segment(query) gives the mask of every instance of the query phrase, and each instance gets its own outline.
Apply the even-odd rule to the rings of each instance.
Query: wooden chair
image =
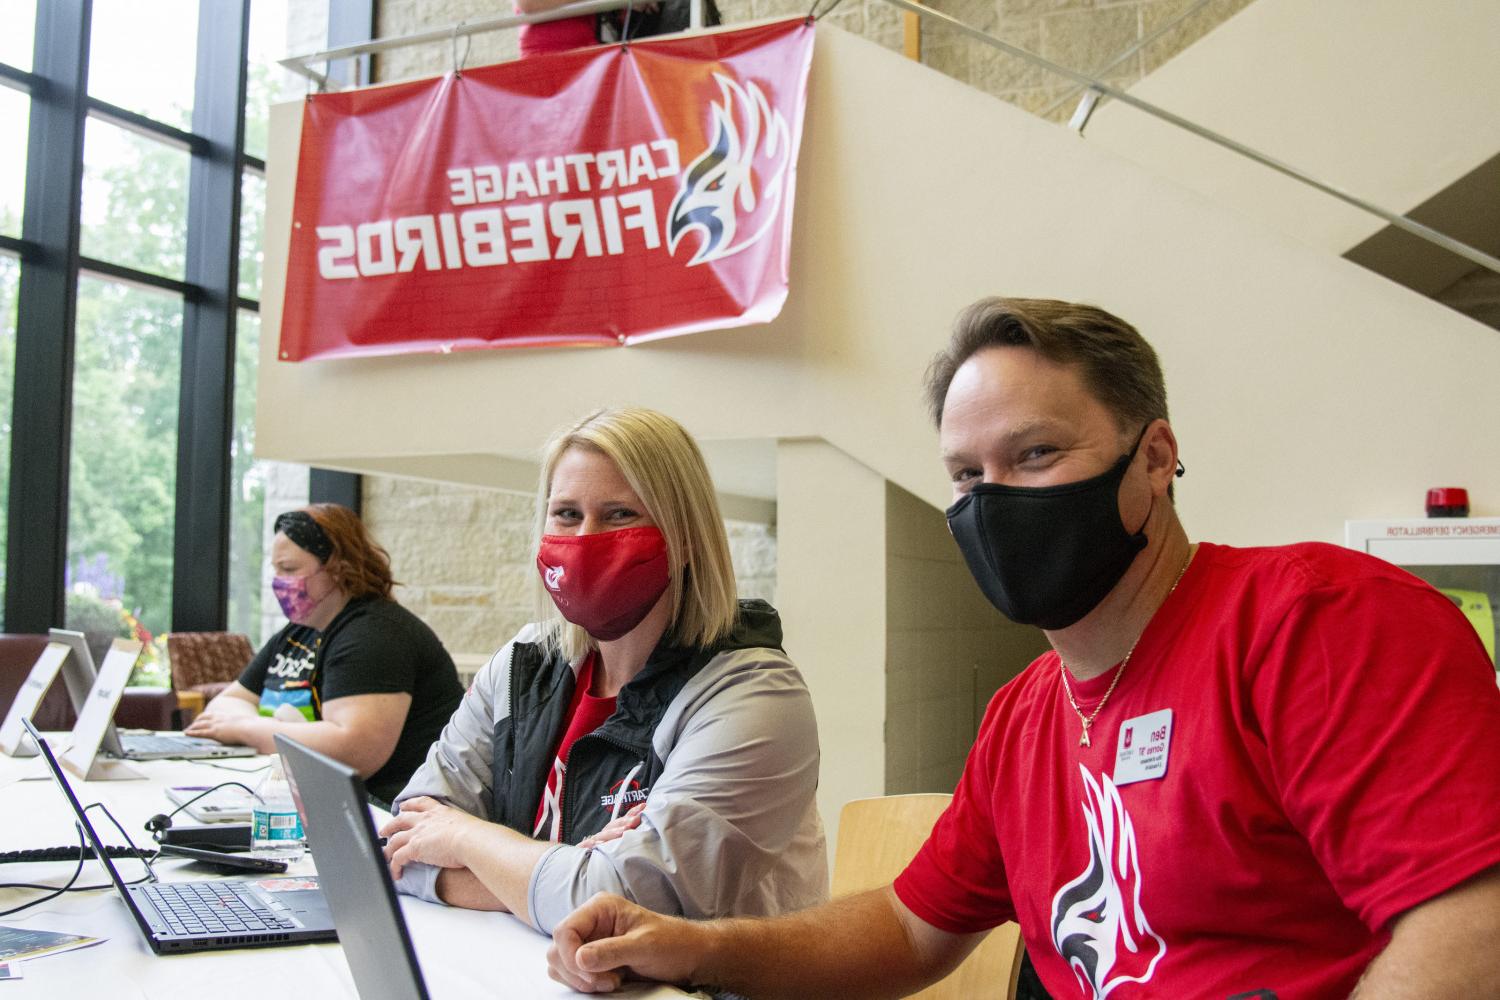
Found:
[[[166,635],[167,653],[173,688],[176,692],[182,725],[186,725],[215,696],[236,680],[253,657],[254,651],[247,635],[229,632],[177,632]]]
[[[832,895],[839,896],[881,887],[893,881],[915,855],[952,797],[946,794],[908,794],[850,801],[842,808],[832,882]],[[956,970],[940,982],[912,996],[926,1000],[1014,1000],[1022,950],[1018,925],[1011,921],[993,930]]]

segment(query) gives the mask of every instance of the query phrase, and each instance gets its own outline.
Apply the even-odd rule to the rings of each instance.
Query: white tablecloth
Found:
[[[0,1000],[137,1000],[177,1000],[199,996],[221,1000],[332,1000],[358,997],[341,948],[336,943],[157,956],[149,947],[114,890],[70,894],[0,920],[0,924],[107,938],[94,947],[24,962],[22,981],[0,982]],[[533,1000],[579,997],[547,978],[545,956],[549,940],[508,914],[463,911],[401,896],[402,907],[432,1000],[471,998]],[[41,759],[0,758],[0,852],[77,843],[70,808],[46,773]],[[140,847],[152,844],[142,825],[154,813],[171,811],[163,789],[174,784],[208,785],[239,779],[254,787],[257,778],[200,763],[165,761],[131,764],[149,779],[84,783],[68,775],[82,804],[103,801]],[[61,885],[73,871],[73,863],[0,864],[0,883],[31,882]],[[207,877],[192,861],[163,860],[154,864],[163,881]],[[41,895],[31,890],[0,889],[0,910],[6,910]],[[89,817],[107,844],[123,844],[123,839],[97,809]],[[631,995],[661,1000],[686,996],[676,989],[641,987]],[[86,863],[79,885],[108,882],[97,861]],[[116,862],[127,882],[142,873],[139,861]],[[227,768],[254,768],[263,758],[223,761]],[[310,856],[293,866],[289,874],[316,871]],[[53,742],[55,751],[66,745],[66,733]],[[178,821],[192,822],[184,811]]]

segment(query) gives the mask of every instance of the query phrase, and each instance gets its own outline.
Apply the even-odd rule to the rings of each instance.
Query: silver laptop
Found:
[[[274,740],[285,765],[319,871],[321,883],[340,931],[340,942],[361,1000],[428,1000],[426,987],[367,804],[368,798],[362,781],[355,770],[280,734]]]
[[[181,759],[210,759],[252,756],[258,753],[253,747],[223,744],[216,741],[174,733],[119,733],[113,722],[113,709],[98,748],[105,753],[120,758],[134,760]],[[88,696],[95,683],[97,673],[92,655],[81,632],[55,628],[48,630],[51,641],[66,643],[72,650],[69,662],[77,665],[75,670],[63,672],[77,717],[81,719]],[[87,684],[79,692],[77,681],[81,677],[87,677]]]
[[[336,940],[334,921],[316,878],[222,879],[159,883],[153,871],[143,884],[125,884],[46,741],[26,719],[24,726],[36,742],[56,784],[74,812],[82,831],[151,948],[158,953],[231,949]]]

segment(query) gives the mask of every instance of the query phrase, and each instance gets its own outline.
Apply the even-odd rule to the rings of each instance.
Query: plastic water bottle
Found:
[[[258,857],[289,861],[299,859],[305,851],[305,837],[300,818],[279,755],[272,755],[269,771],[258,788],[252,810],[252,853]]]

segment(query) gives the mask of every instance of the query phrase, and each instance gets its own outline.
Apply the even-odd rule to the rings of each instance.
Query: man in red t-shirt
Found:
[[[948,524],[981,590],[1009,618],[1043,627],[1053,648],[994,696],[949,810],[895,884],[782,919],[693,924],[648,914],[616,898],[596,898],[554,930],[553,976],[587,992],[614,989],[622,971],[672,981],[708,983],[756,997],[900,996],[944,976],[998,923],[1017,919],[1040,979],[1055,998],[1203,997],[1225,999],[1500,997],[1500,690],[1481,641],[1451,603],[1418,579],[1371,557],[1319,543],[1251,550],[1189,541],[1171,503],[1173,477],[1182,473],[1156,354],[1131,326],[1096,308],[1046,300],[986,299],[969,308],[929,373],[929,396],[955,493]]]

